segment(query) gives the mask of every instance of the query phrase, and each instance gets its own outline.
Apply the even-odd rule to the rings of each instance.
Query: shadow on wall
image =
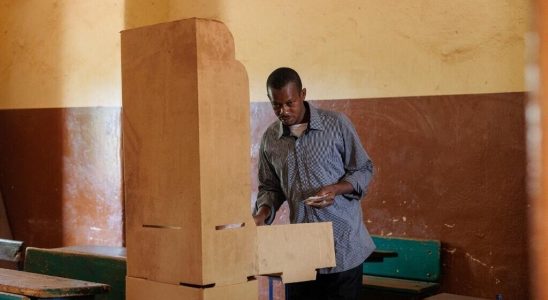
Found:
[[[46,106],[51,107],[62,106],[64,101],[63,86],[67,78],[63,71],[64,17],[66,8],[62,1],[46,1],[34,2],[8,1],[1,4],[0,27],[4,35],[7,51],[0,53],[8,64],[0,76],[0,183],[14,239],[23,240],[26,245],[46,248],[78,244],[105,245],[122,245],[122,218],[120,146],[120,108],[27,108]]]
[[[63,199],[62,150],[62,121],[58,116],[41,113],[39,109],[30,110],[0,110],[0,176],[0,183],[12,232],[15,239],[24,241],[28,246],[49,247],[55,247],[63,245],[63,211],[62,207]]]
[[[120,108],[51,108],[47,109],[0,110],[0,187],[3,193],[14,239],[25,241],[26,245],[46,248],[80,244],[117,246],[122,244],[122,213],[120,163]]]
[[[221,0],[214,0],[198,2],[192,1],[158,1],[136,0],[126,0],[124,8],[124,19],[125,29],[129,29],[164,22],[190,18],[199,18],[214,19],[222,21],[228,19],[227,12],[224,11],[221,4]]]
[[[40,109],[20,109],[31,103],[60,103],[62,96],[61,44],[62,40],[62,7],[50,1],[29,2],[25,1],[4,1],[1,8],[0,27],[4,34],[2,43],[6,51],[0,54],[7,65],[0,74],[0,133],[0,185],[14,239],[23,240],[27,245],[49,247],[61,246],[63,242],[63,211],[62,207],[63,191],[62,165],[63,137],[62,120],[58,117],[42,114]],[[42,99],[35,99],[39,94]]]

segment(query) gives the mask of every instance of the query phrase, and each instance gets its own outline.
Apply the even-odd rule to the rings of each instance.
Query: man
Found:
[[[361,290],[362,264],[375,248],[374,244],[363,222],[360,200],[366,193],[373,174],[373,164],[362,146],[355,130],[348,118],[340,113],[315,108],[305,101],[306,92],[296,71],[289,68],[279,68],[272,72],[267,80],[267,93],[278,120],[269,126],[263,136],[260,147],[259,174],[259,190],[254,215],[256,225],[270,224],[274,219],[275,213],[284,201],[288,200],[291,223],[333,222],[336,260],[336,267],[319,270],[315,281],[286,285],[286,299],[292,300],[311,299],[358,299]]]

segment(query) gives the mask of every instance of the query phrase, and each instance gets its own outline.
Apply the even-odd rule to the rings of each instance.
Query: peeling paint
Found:
[[[489,268],[489,266],[485,263],[478,259],[472,256],[472,255],[468,253],[464,254],[470,259],[475,262],[482,265],[483,266]]]
[[[449,228],[454,228],[455,226],[455,224],[445,224],[443,225]]]
[[[443,251],[447,252],[453,255],[456,251],[458,249],[454,248],[450,249],[446,248],[443,248]]]

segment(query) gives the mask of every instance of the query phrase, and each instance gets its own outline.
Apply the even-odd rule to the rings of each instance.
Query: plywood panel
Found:
[[[185,286],[162,283],[137,278],[127,277],[126,281],[127,291],[127,300],[169,299],[178,300],[176,299],[187,300],[254,300],[258,299],[258,288],[257,281],[255,280],[238,284],[218,287],[202,288],[196,288]]]
[[[262,242],[257,245],[257,230],[251,217],[250,200],[250,136],[248,80],[244,66],[235,60],[232,36],[223,23],[208,20],[190,19],[129,30],[122,33],[122,56],[125,187],[127,218],[128,276],[174,285],[182,283],[205,287],[211,285],[223,287],[246,282],[248,277],[259,273],[258,261],[264,264],[263,273],[282,273],[286,283],[313,279],[317,268],[335,265],[332,224],[306,224],[283,227],[264,227],[259,234]],[[313,253],[302,253],[308,246]],[[257,254],[257,248],[263,249],[263,253]]]
[[[222,23],[208,20],[190,19],[124,31],[122,35],[125,188],[127,216],[128,275],[173,283],[181,282],[200,285],[214,284],[231,284],[244,281],[254,273],[255,233],[249,206],[250,183],[249,140],[249,95],[245,68],[235,60],[232,36]],[[217,230],[228,226],[238,228]]]
[[[264,275],[271,274],[280,274],[284,283],[313,280],[316,278],[316,268],[335,267],[335,257],[332,226],[331,222],[325,222],[323,223],[313,223],[284,225],[262,226],[257,227],[258,239],[258,274]]]
[[[199,173],[197,93],[196,53],[194,21],[161,24],[141,29],[129,30],[122,33],[123,124],[124,172],[124,185],[126,201],[128,261],[128,275],[136,275],[133,270],[143,261],[150,260],[157,251],[162,251],[157,244],[153,244],[146,232],[177,228],[177,238],[166,242],[166,244],[186,241],[187,247],[176,258],[186,261],[195,261],[195,264],[187,264],[186,268],[194,277],[193,281],[201,283],[201,243]],[[161,239],[173,236],[168,234],[157,237]]]

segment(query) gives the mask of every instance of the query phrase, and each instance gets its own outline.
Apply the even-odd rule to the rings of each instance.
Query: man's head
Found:
[[[273,109],[276,115],[284,125],[289,126],[301,123],[303,123],[306,110],[304,102],[307,90],[302,88],[301,80],[297,72],[290,68],[283,67],[275,70],[270,74],[267,80],[267,94],[270,100]]]

